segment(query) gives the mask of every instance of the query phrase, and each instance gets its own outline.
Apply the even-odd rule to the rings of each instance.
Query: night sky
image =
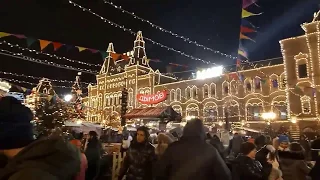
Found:
[[[103,22],[102,20],[70,4],[65,0],[25,0],[0,0],[1,31],[16,34],[22,34],[31,37],[101,50],[106,50],[109,42],[113,42],[117,53],[131,51],[135,37],[129,33]],[[189,38],[208,47],[236,56],[239,43],[239,34],[241,10],[241,0],[114,0],[113,2],[125,9],[166,29]],[[319,9],[320,0],[258,0],[258,6],[250,6],[249,10],[256,13],[263,12],[260,16],[250,17],[248,20],[258,27],[258,32],[254,37],[256,43],[249,42],[244,44],[249,54],[250,61],[254,61],[281,56],[280,51],[279,40],[285,38],[304,34],[299,24],[312,21],[313,13]],[[147,24],[125,14],[111,6],[103,3],[103,0],[73,0],[77,3],[86,7],[108,19],[135,31],[141,30],[144,36],[190,55],[219,64],[234,64],[235,61],[202,49],[151,27]],[[0,71],[10,72],[48,78],[68,80],[73,80],[77,72],[38,64],[6,56],[0,55],[1,60]],[[160,59],[163,63],[150,63],[153,68],[164,71],[169,62],[188,65],[190,70],[206,66],[202,63],[185,57],[152,44],[146,41],[146,51],[149,59]],[[50,53],[89,63],[102,64],[103,61],[99,53],[94,54],[88,51],[78,52],[77,48],[68,51],[64,46],[54,53],[52,46],[43,51]],[[13,37],[6,37],[1,39],[26,47],[26,40]],[[12,78],[37,83],[37,80],[0,74],[0,78]],[[77,64],[72,64],[62,60],[46,59],[54,62],[84,68],[91,68]],[[83,74],[83,81],[95,83],[95,75]],[[33,53],[26,54],[44,60],[46,56],[40,56]],[[34,43],[30,48],[40,51],[38,43]],[[172,71],[182,71],[187,69],[174,67]],[[9,46],[0,45],[0,49],[10,50]],[[67,89],[56,89],[60,93],[67,93]],[[32,85],[15,83],[31,89]],[[71,86],[67,83],[54,83],[58,85]],[[20,52],[15,49],[10,51]]]

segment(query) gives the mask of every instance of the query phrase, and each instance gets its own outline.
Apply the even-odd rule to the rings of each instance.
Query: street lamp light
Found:
[[[70,100],[74,97],[70,94],[68,94],[64,96],[64,100],[67,102],[72,101]]]

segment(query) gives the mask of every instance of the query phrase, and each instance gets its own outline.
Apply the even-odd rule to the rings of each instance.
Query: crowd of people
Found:
[[[155,144],[150,143],[150,136],[148,128],[143,126],[139,127],[134,136],[124,131],[121,152],[126,154],[116,177],[120,180],[124,179],[129,180],[207,180],[212,179],[221,180],[320,180],[320,158],[318,158],[319,140],[315,140],[312,145],[307,140],[302,138],[300,142],[291,142],[288,136],[283,134],[273,138],[263,135],[248,139],[238,134],[234,134],[229,144],[226,148],[217,135],[206,134],[202,121],[198,119],[192,119],[185,125],[182,136],[177,139],[169,133],[159,133]],[[96,180],[100,169],[100,161],[103,151],[96,132],[91,131],[87,137],[75,138],[69,141],[54,133],[48,137],[34,138],[32,121],[34,116],[30,110],[13,97],[2,97],[0,101],[0,180],[20,180],[24,179],[43,180]]]

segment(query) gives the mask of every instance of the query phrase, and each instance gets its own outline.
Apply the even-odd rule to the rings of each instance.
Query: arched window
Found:
[[[310,114],[311,112],[311,98],[308,96],[305,95],[300,98],[302,111],[303,114]]]
[[[294,58],[296,62],[296,66],[297,78],[300,79],[307,78],[309,77],[308,62],[308,55],[306,54],[304,54],[300,52],[298,55],[294,56]]]
[[[245,79],[244,83],[245,87],[245,91],[248,93],[252,91],[252,80],[248,78],[246,79]]]
[[[228,116],[229,122],[239,122],[240,114],[239,104],[238,102],[234,100],[229,100],[231,101],[226,101],[223,106],[224,119],[225,118],[227,117],[225,116]]]
[[[175,97],[175,90],[173,88],[170,92],[170,101],[174,101]]]
[[[278,75],[274,74],[273,73],[270,77],[270,88],[274,90],[279,88],[278,77]]]
[[[134,89],[130,88],[128,90],[128,104],[129,106],[133,106],[133,90]]]
[[[193,99],[197,99],[198,97],[198,90],[196,86],[193,86],[192,89],[192,97]]]
[[[178,88],[176,90],[176,96],[175,100],[180,101],[181,101],[181,90],[182,89]]]
[[[216,84],[212,83],[210,85],[210,96],[212,97],[216,97]]]
[[[185,90],[185,96],[187,100],[191,98],[191,88],[189,87],[188,86]]]
[[[225,95],[228,95],[229,93],[229,83],[225,81],[224,81],[222,85],[223,89],[223,93],[221,94]]]
[[[209,87],[206,83],[203,87],[203,98],[208,98],[209,96]]]
[[[280,82],[281,86],[280,87],[281,89],[285,89],[287,84],[287,79],[285,77],[285,73],[282,73],[280,76]]]
[[[230,88],[231,94],[238,94],[238,86],[237,81],[233,80],[230,82]]]
[[[254,80],[255,91],[258,92],[256,91],[261,91],[261,87],[262,89],[261,84],[261,78],[256,76]]]
[[[197,116],[195,117],[199,116],[199,108],[197,104],[192,103],[190,104],[186,107],[186,116]]]

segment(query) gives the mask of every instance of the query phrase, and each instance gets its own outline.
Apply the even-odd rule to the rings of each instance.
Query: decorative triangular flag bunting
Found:
[[[238,54],[248,59],[248,55],[247,54],[244,50],[240,49],[238,50]]]
[[[41,40],[40,38],[39,42],[40,40],[40,49],[42,50],[48,46],[51,42],[46,40]]]
[[[52,42],[53,46],[55,51],[59,49],[63,44],[62,44],[58,42]]]
[[[87,48],[90,52],[95,53],[99,52],[98,51],[98,50],[93,49],[89,48]]]
[[[255,14],[248,11],[244,9],[242,9],[242,18],[247,18],[247,17],[261,15],[262,13]]]
[[[254,29],[243,26],[241,26],[241,33],[249,33],[256,32]]]
[[[76,47],[78,48],[79,52],[80,52],[87,49],[88,48],[77,46]]]
[[[245,39],[250,40],[254,42],[255,42],[255,41],[247,36],[246,36],[241,33],[240,34],[240,39]]]
[[[14,36],[20,39],[22,39],[27,38],[23,35],[19,34],[11,34]]]
[[[0,38],[8,36],[12,35],[11,34],[3,32],[0,32]]]
[[[108,53],[104,51],[99,51],[103,60],[108,56]]]
[[[242,0],[242,8],[246,8],[250,6],[256,2],[258,0]]]
[[[27,45],[28,47],[32,45],[36,40],[37,39],[31,38],[27,38],[26,41],[27,41]]]

